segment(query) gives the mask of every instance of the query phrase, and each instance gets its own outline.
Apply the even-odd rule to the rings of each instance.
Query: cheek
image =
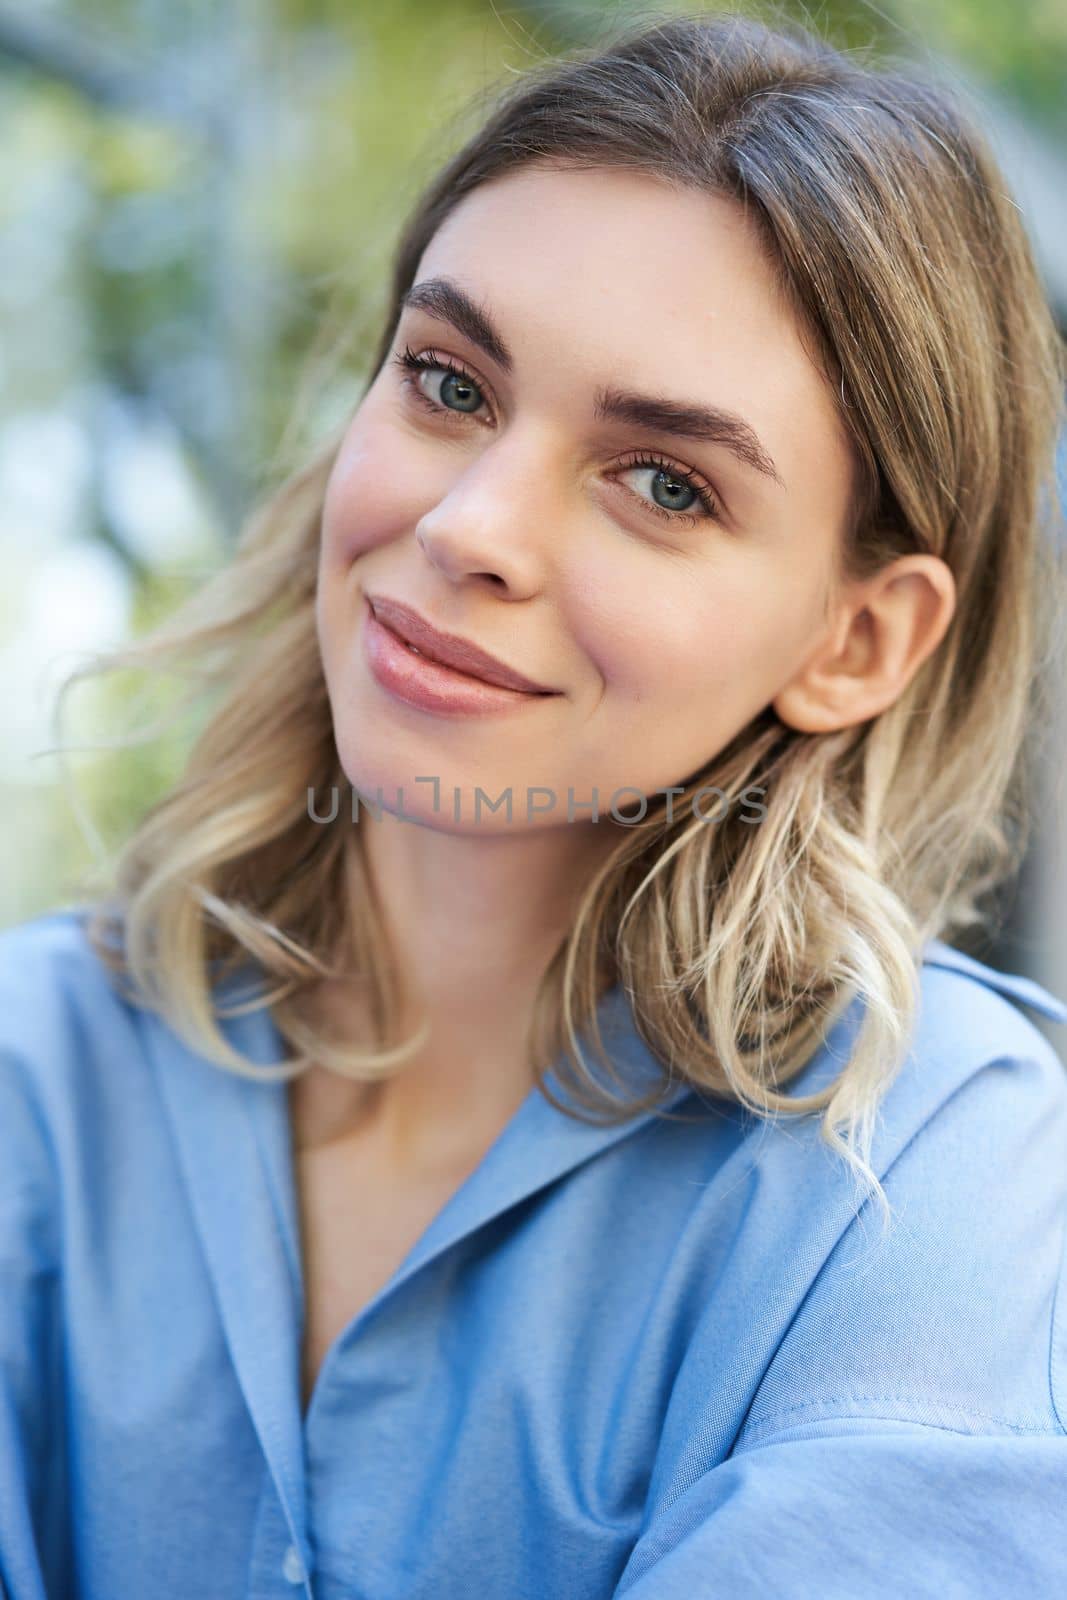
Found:
[[[635,699],[654,694],[656,682],[691,673],[699,659],[698,645],[708,634],[707,606],[697,607],[693,593],[708,580],[695,561],[670,554],[660,545],[619,538],[609,551],[594,541],[574,552],[561,587],[566,632],[595,667],[607,689]]]
[[[747,606],[741,575],[721,570],[715,574],[697,562],[665,563],[661,553],[656,564],[639,560],[615,565],[611,584],[587,585],[583,590],[582,642],[610,688],[636,700],[657,700],[666,692],[704,684],[726,670],[726,659],[744,650]]]
[[[808,578],[771,568],[749,550],[709,562],[686,562],[667,572],[662,567],[653,575],[637,566],[629,583],[613,582],[609,591],[587,601],[584,617],[585,648],[598,667],[609,691],[651,710],[661,705],[702,704],[710,694],[723,706],[735,704],[741,710],[772,695],[818,621],[818,597]]]
[[[355,558],[413,528],[426,508],[426,478],[412,460],[412,444],[399,430],[368,421],[355,425],[347,437],[329,479],[323,504],[322,549],[324,562],[333,569],[345,569]]]

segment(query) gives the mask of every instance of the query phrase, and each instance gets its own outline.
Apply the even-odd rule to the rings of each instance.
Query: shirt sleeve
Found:
[[[777,1600],[879,1600],[887,1594],[934,1600],[1067,1595],[1067,1255],[1067,1087],[1062,1063],[1051,1054],[995,1059],[971,1075],[912,1136],[882,1178],[895,1218],[885,1239],[867,1209],[844,1231],[796,1308],[762,1376],[738,1435],[724,1458],[703,1456],[717,1399],[704,1388],[661,1467],[656,1499],[615,1592],[619,1600],[746,1600],[773,1594]],[[785,1233],[776,1253],[785,1258],[803,1242]],[[715,1348],[703,1348],[698,1371],[715,1371]]]
[[[1026,1436],[963,1435],[918,1422],[844,1417],[806,1424],[732,1456],[702,1476],[649,1526],[633,1551],[612,1600],[761,1600],[766,1594],[782,1600],[880,1600],[887,1594],[909,1595],[909,1600],[999,1600],[1008,1594],[1036,1597],[1067,1593],[1067,1537],[1062,1514],[1067,1498],[1067,1436],[1050,1434]]]
[[[68,1550],[61,1359],[61,1333],[56,1241],[54,1165],[45,1128],[19,1059],[0,1050],[0,1594],[8,1600],[46,1600],[68,1592]]]

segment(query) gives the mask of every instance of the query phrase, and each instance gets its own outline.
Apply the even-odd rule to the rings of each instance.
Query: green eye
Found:
[[[475,414],[485,400],[481,390],[473,378],[450,360],[430,351],[419,355],[408,347],[393,358],[399,367],[408,374],[406,381],[410,384],[413,396],[424,406],[432,411],[446,410],[462,414]],[[427,371],[444,374],[439,390],[440,399],[432,398],[420,385],[421,374]]]
[[[683,481],[663,469],[659,469],[652,475],[651,488],[653,496],[664,509],[678,511],[688,511],[697,500],[697,495],[694,489]]]
[[[443,401],[451,409],[457,409],[465,412],[476,411],[483,400],[475,385],[455,369],[447,369],[439,393]]]
[[[692,472],[676,466],[655,454],[634,453],[622,465],[622,471],[639,472],[649,475],[648,482],[640,491],[632,490],[647,508],[661,518],[686,523],[696,520],[690,513],[699,505],[702,515],[712,520],[719,520],[721,514],[718,500],[712,489]]]

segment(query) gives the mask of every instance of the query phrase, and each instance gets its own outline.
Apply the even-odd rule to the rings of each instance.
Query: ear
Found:
[[[936,556],[917,554],[898,558],[870,578],[845,585],[835,598],[831,617],[815,651],[771,703],[784,723],[806,733],[834,731],[869,720],[896,701],[924,661],[932,654],[946,633],[957,605],[955,583],[948,565]]]

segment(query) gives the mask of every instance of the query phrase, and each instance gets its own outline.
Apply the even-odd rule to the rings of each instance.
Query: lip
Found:
[[[362,634],[363,655],[372,677],[394,700],[419,711],[445,717],[494,716],[512,714],[541,704],[557,695],[524,691],[497,685],[457,670],[421,654],[414,654],[401,637],[377,618],[369,602],[365,600],[365,619]]]
[[[437,629],[411,607],[390,598],[365,595],[375,620],[406,643],[415,647],[425,659],[435,662],[469,678],[496,687],[533,695],[551,695],[557,692],[526,677],[471,642]]]

